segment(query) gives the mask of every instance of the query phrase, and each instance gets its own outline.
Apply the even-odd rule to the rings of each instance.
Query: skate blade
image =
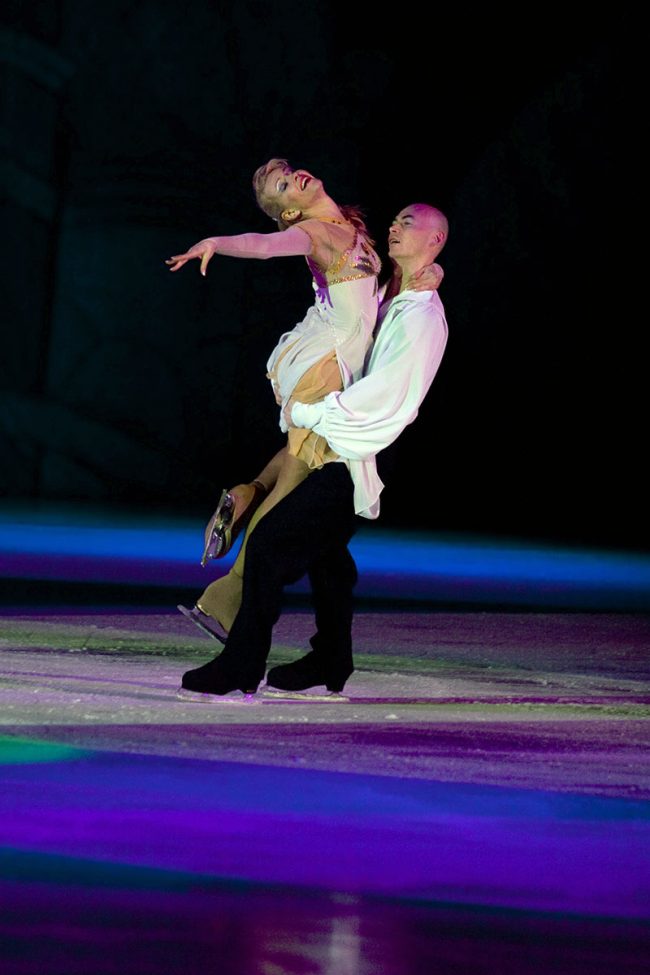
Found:
[[[212,525],[206,542],[201,561],[201,566],[205,567],[208,561],[221,557],[228,542],[227,532],[231,525],[234,513],[235,503],[228,490],[224,489],[221,495],[212,521]]]
[[[308,689],[304,691],[283,691],[283,690],[265,686],[261,690],[263,698],[268,701],[275,700],[288,702],[305,703],[349,703],[350,698],[338,692],[333,692],[327,691],[319,692]]]
[[[200,617],[193,615],[192,610],[180,604],[176,606],[178,610],[205,634],[224,645],[228,635],[224,629],[222,633],[216,632],[216,627],[221,625],[215,619],[214,623],[215,629],[211,628],[202,621]]]
[[[200,564],[203,568],[207,565],[208,561],[219,558],[225,545],[225,539],[222,529],[214,528],[211,533],[210,537],[205,547]]]
[[[220,695],[202,692],[196,692],[180,687],[175,695],[179,699],[188,702],[203,704],[219,705],[223,704],[236,706],[241,705],[251,706],[262,702],[256,693],[244,693],[238,690],[229,693],[225,695]]]

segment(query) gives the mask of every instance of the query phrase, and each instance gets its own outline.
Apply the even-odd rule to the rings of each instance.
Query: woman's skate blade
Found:
[[[208,561],[219,558],[225,551],[227,540],[227,532],[231,525],[235,503],[233,496],[229,494],[228,490],[224,488],[212,519],[212,524],[205,545],[200,565],[204,568]]]

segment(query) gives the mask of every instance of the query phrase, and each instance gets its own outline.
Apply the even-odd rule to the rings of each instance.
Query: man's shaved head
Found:
[[[419,216],[426,220],[432,231],[438,231],[444,233],[444,241],[446,242],[449,230],[447,219],[443,213],[437,208],[425,203],[416,203],[410,205],[407,209],[416,211]]]
[[[425,203],[414,203],[402,209],[393,220],[389,232],[389,256],[405,271],[413,272],[433,262],[444,246],[448,236],[448,221],[444,214],[437,208]]]

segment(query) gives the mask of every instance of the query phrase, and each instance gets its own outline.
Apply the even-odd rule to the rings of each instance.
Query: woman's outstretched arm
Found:
[[[210,237],[200,241],[183,254],[173,256],[165,261],[172,271],[177,271],[189,260],[200,259],[200,273],[205,276],[208,263],[215,254],[232,257],[266,259],[273,257],[306,256],[312,252],[312,242],[310,236],[298,227],[291,227],[286,230],[269,234],[249,233],[231,236]]]

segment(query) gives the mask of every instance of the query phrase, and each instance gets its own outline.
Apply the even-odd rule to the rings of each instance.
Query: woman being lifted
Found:
[[[331,392],[344,389],[360,377],[377,318],[379,260],[358,209],[338,205],[325,191],[322,181],[305,170],[293,170],[284,159],[272,159],[254,173],[253,186],[260,208],[275,221],[280,230],[267,234],[254,233],[207,238],[166,262],[174,272],[190,260],[199,259],[203,276],[214,254],[245,258],[304,256],[312,276],[314,302],[301,322],[281,336],[266,365],[280,411],[280,427],[289,434],[286,449],[279,454],[270,491],[258,481],[249,486],[248,498],[240,489],[235,496],[225,492],[208,526],[203,560],[224,555],[239,529],[248,518],[247,538],[259,520],[312,471],[339,458],[323,438],[306,429],[287,428],[281,412],[293,399],[306,403],[318,402]],[[192,609],[178,608],[214,637],[224,639],[237,613],[241,600],[245,553],[245,541],[230,572],[207,587]]]

